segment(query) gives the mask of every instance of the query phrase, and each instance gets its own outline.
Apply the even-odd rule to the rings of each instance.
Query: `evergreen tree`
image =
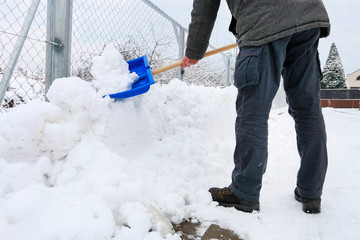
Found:
[[[324,89],[331,89],[346,88],[345,79],[345,75],[343,66],[336,46],[334,42],[331,46],[328,58],[327,59],[325,66],[323,70],[323,78],[321,82],[321,88]]]

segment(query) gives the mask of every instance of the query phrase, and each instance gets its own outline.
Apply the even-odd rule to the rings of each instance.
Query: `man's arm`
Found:
[[[189,31],[187,41],[187,47],[185,53],[186,57],[184,57],[182,66],[186,66],[194,64],[196,60],[202,59],[208,47],[209,43],[210,36],[213,29],[217,14],[220,4],[220,0],[193,0],[193,9],[191,14],[192,18],[189,27]]]

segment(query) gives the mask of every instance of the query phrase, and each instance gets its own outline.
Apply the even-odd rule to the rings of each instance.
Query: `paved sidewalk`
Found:
[[[175,232],[181,232],[181,239],[184,240],[209,240],[213,239],[222,240],[242,240],[236,234],[231,231],[227,229],[222,228],[218,225],[214,224],[210,225],[210,226],[203,235],[204,236],[199,236],[197,229],[199,228],[200,224],[201,223],[193,223],[185,221],[178,225],[174,225],[174,228]]]

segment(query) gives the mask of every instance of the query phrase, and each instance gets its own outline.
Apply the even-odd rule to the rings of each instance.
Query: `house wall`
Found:
[[[351,89],[354,88],[360,88],[360,80],[356,80],[359,76],[360,78],[360,69],[352,73],[347,75],[346,83],[347,87]]]

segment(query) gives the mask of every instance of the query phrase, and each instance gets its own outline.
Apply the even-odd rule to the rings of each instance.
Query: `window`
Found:
[[[360,81],[360,76],[359,76],[355,79],[358,80]]]

